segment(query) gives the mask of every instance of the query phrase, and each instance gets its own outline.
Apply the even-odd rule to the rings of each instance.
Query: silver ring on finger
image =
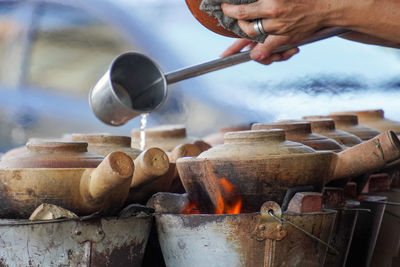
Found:
[[[256,19],[253,25],[254,29],[258,36],[260,36],[267,35],[267,34],[264,29],[263,26],[261,17],[260,19]]]

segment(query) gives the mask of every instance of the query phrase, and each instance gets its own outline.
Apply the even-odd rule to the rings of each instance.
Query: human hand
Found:
[[[250,55],[252,59],[262,64],[268,65],[274,62],[282,61],[287,60],[299,52],[299,48],[294,48],[284,52],[280,53],[272,53],[276,48],[282,45],[292,43],[298,40],[287,36],[275,36],[271,35],[266,38],[265,43],[259,43],[246,39],[239,39],[226,49],[221,55],[221,57],[225,57],[239,52],[246,47],[252,50]]]
[[[238,20],[239,27],[250,37],[255,37],[257,34],[254,29],[254,22],[251,21],[257,19],[262,19],[262,24],[264,29],[268,34],[277,35],[290,35],[305,34],[311,32],[315,32],[324,27],[328,26],[328,21],[331,15],[329,10],[333,9],[331,2],[327,3],[322,0],[260,0],[249,4],[235,5],[224,3],[220,5],[226,17],[227,16]]]

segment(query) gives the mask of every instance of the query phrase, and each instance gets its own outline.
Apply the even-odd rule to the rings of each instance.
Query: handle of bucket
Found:
[[[284,223],[286,223],[292,226],[296,229],[302,232],[313,239],[319,242],[325,246],[330,249],[337,255],[339,254],[339,251],[335,248],[330,245],[324,241],[312,234],[307,231],[299,226],[281,217],[282,218],[277,217],[272,210],[269,210],[268,213],[271,217],[283,224]]]
[[[100,212],[95,212],[89,215],[75,218],[63,218],[47,220],[22,220],[7,222],[0,222],[0,227],[5,226],[20,226],[29,225],[46,224],[59,222],[72,221],[86,221],[94,219],[100,218]]]
[[[172,84],[183,80],[191,78],[214,71],[249,61],[251,59],[250,56],[251,51],[245,51],[230,56],[217,59],[196,65],[185,68],[171,72],[165,75],[168,84]],[[313,35],[299,42],[292,44],[288,44],[280,46],[273,51],[273,53],[280,53],[291,49],[300,46],[335,36],[350,32],[350,30],[338,27],[330,27],[320,31]]]
[[[400,202],[384,201],[376,201],[372,200],[362,199],[361,201],[373,203],[383,204],[396,206],[400,206]]]
[[[370,213],[371,211],[371,209],[363,208],[351,208],[347,209],[342,209],[348,211],[353,211],[366,212]]]

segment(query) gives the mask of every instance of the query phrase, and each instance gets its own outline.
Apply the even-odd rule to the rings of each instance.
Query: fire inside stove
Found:
[[[220,192],[217,196],[217,204],[214,211],[214,214],[240,214],[242,206],[242,197],[236,192],[238,192],[235,186],[230,183],[226,178],[221,178],[219,181],[219,185],[221,188]],[[200,214],[199,209],[194,202],[189,202],[184,208],[182,212],[184,214]]]

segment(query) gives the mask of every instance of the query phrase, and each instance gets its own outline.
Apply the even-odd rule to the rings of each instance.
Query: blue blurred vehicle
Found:
[[[89,107],[87,97],[89,90],[107,69],[113,58],[126,51],[139,51],[153,58],[165,72],[170,71],[217,57],[234,40],[216,34],[204,28],[192,17],[183,0],[146,1],[132,0],[83,0],[0,0],[0,151],[22,144],[30,137],[58,137],[65,133],[78,132],[107,132],[128,135],[130,130],[139,126],[139,119],[135,119],[123,127],[112,127],[104,125],[94,116]],[[400,120],[400,110],[398,106],[400,80],[398,76],[400,69],[400,58],[397,50],[364,45],[335,38],[301,48],[302,52],[289,61],[265,66],[251,62],[185,81],[170,86],[168,99],[163,107],[149,116],[149,125],[165,123],[185,123],[190,134],[200,136],[215,131],[220,127],[247,122],[300,118],[302,115],[321,114],[336,110],[351,109],[384,108],[388,117]]]
[[[8,0],[0,2],[0,151],[4,151],[12,147],[23,144],[30,137],[58,137],[65,133],[78,132],[109,132],[129,135],[129,130],[138,126],[137,119],[123,127],[118,128],[106,126],[96,119],[90,110],[87,99],[88,92],[116,56],[126,51],[139,51],[153,58],[162,66],[171,69],[183,65],[164,42],[160,40],[154,32],[148,29],[145,20],[137,18],[134,13],[124,9],[124,5],[109,1],[43,0],[35,0],[19,1]],[[183,109],[179,86],[174,87],[166,104],[158,113],[150,116],[150,124],[181,122]],[[203,109],[189,100],[191,110],[196,113],[196,109]],[[207,111],[214,112],[214,107],[210,107]],[[205,106],[199,102],[199,106]]]

